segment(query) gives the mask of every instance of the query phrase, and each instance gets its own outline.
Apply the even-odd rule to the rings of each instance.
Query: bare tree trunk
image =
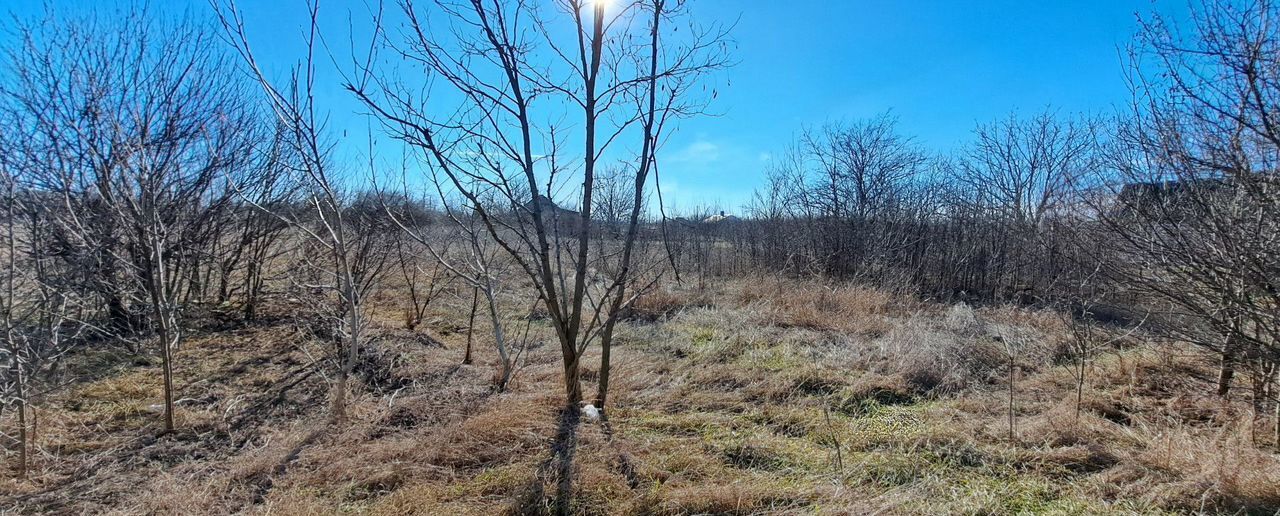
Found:
[[[1277,383],[1277,380],[1280,375],[1280,362],[1264,359],[1266,364],[1266,375],[1264,379],[1265,384],[1264,389],[1264,400],[1269,400],[1273,405],[1274,414],[1273,421],[1274,426],[1273,428],[1276,446],[1280,448],[1280,396],[1277,392],[1280,387]]]
[[[346,416],[345,410],[346,404],[346,396],[348,373],[345,366],[339,368],[332,387],[333,392],[331,398],[330,421],[332,424],[339,425],[345,422]]]
[[[653,6],[653,16],[650,37],[650,72],[648,82],[646,115],[644,119],[644,139],[640,157],[641,163],[636,175],[631,208],[620,267],[614,286],[617,290],[609,308],[601,335],[601,345],[602,349],[597,392],[595,404],[601,412],[605,409],[609,387],[611,368],[611,354],[613,335],[620,310],[627,293],[627,287],[641,210],[644,204],[644,190],[647,177],[654,162],[652,155],[656,146],[655,139],[657,80],[660,29],[664,4],[664,0],[656,0]]]
[[[245,290],[246,288],[245,301],[243,308],[243,317],[246,322],[253,322],[256,318],[258,295],[260,289],[258,277],[258,265],[252,261],[246,266]]]
[[[496,385],[499,392],[505,391],[513,373],[513,365],[507,347],[504,330],[501,323],[496,299],[491,289],[485,289],[486,298],[489,308],[489,312],[494,330],[495,346],[499,354],[500,364],[499,380]],[[467,349],[469,359],[471,347],[470,329]],[[473,303],[472,321],[474,324],[475,309]]]
[[[162,353],[163,382],[164,400],[164,428],[165,432],[172,432],[174,429],[173,402],[173,385],[172,378],[173,374],[172,363],[172,350],[167,323],[161,323],[160,334]]]
[[[173,406],[172,357],[177,339],[177,329],[171,325],[174,320],[172,312],[173,308],[168,301],[166,282],[163,244],[159,241],[157,236],[153,234],[146,239],[149,245],[148,271],[149,288],[159,340],[162,361],[164,433],[172,432],[174,428]]]
[[[576,409],[583,399],[580,377],[580,356],[575,353],[567,353],[564,357],[564,384],[566,391],[566,400],[571,409]]]
[[[1085,386],[1088,362],[1082,352],[1078,358],[1078,363],[1076,390],[1075,418],[1078,423],[1082,410],[1083,390]]]
[[[217,291],[216,304],[221,305],[229,300],[229,291],[231,279],[232,266],[229,264],[224,264],[218,267],[219,276],[218,277],[218,287]]]
[[[595,406],[603,410],[607,401],[610,377],[611,365],[611,353],[614,321],[617,316],[613,316],[606,323],[606,327],[601,336],[601,365],[599,373],[598,386],[595,402]]]
[[[1264,402],[1264,385],[1263,374],[1260,365],[1251,376],[1251,400],[1250,423],[1250,443],[1256,445],[1257,441],[1257,425],[1262,416],[1262,405]]]
[[[1252,377],[1252,389],[1251,398],[1252,404],[1250,429],[1251,443],[1257,444],[1257,425],[1265,418],[1266,406],[1271,397],[1271,388],[1275,365],[1270,361],[1260,357],[1256,362],[1256,368]]]
[[[19,447],[18,454],[19,465],[18,470],[18,479],[23,480],[27,479],[28,473],[28,426],[26,416],[28,404],[25,395],[24,383],[25,379],[20,363],[15,356],[14,360],[15,386],[17,402],[19,431],[18,432]]]
[[[1220,362],[1220,368],[1217,383],[1217,396],[1222,397],[1226,397],[1229,393],[1235,372],[1235,364],[1239,343],[1234,335],[1229,335],[1222,351]]]
[[[355,367],[358,357],[363,322],[360,312],[360,301],[351,277],[348,273],[343,280],[345,284],[343,289],[344,303],[348,312],[348,327],[349,332],[345,353],[338,353],[341,363],[334,386],[333,403],[331,410],[331,421],[336,424],[343,424],[346,420],[346,397],[348,380]],[[346,268],[344,259],[344,270]]]
[[[463,364],[466,365],[471,365],[473,361],[472,355],[474,326],[478,305],[479,286],[473,288],[473,300],[470,311],[468,328],[467,333],[467,339]],[[494,316],[496,321],[496,313]]]
[[[1010,441],[1016,440],[1015,421],[1015,386],[1016,368],[1014,355],[1010,352],[1008,371],[1009,369],[1008,386],[1008,428]]]
[[[14,319],[15,309],[18,303],[17,282],[19,265],[17,261],[18,250],[16,240],[16,208],[15,183],[7,168],[0,168],[4,186],[6,214],[5,239],[4,290],[0,299],[0,322],[4,325],[3,330],[13,376],[18,413],[19,436],[19,479],[25,480],[27,476],[27,453],[28,447],[26,413],[27,403],[24,386],[25,379],[21,357],[22,350],[18,344],[17,323]]]

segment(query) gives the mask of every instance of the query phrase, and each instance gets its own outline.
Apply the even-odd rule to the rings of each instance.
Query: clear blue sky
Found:
[[[936,152],[949,152],[968,138],[974,125],[1016,112],[1029,113],[1051,107],[1065,113],[1101,113],[1121,104],[1128,98],[1119,51],[1136,31],[1136,15],[1157,11],[1176,16],[1186,8],[1180,0],[977,1],[939,0],[693,0],[699,18],[729,22],[736,20],[737,64],[722,77],[714,109],[720,116],[685,122],[664,150],[664,188],[670,201],[682,207],[706,205],[735,211],[760,183],[768,159],[782,152],[802,128],[833,120],[869,117],[888,111],[900,118],[900,130]],[[306,22],[301,0],[239,0],[262,61],[280,70],[297,60],[301,26]],[[321,0],[327,31],[345,34],[349,11],[359,23],[366,12],[365,0]],[[331,100],[333,125],[361,133],[366,126],[334,82],[320,98]],[[37,0],[13,0],[8,8],[23,17],[44,9]],[[52,9],[74,11],[96,3],[90,0],[58,0]],[[205,0],[185,0],[191,13],[204,16],[210,10]],[[348,134],[353,144],[363,145],[364,134]],[[6,35],[0,44],[12,44]]]
[[[889,110],[899,118],[900,130],[936,152],[949,152],[968,138],[975,124],[1016,112],[1035,112],[1049,107],[1066,112],[1102,112],[1126,101],[1128,93],[1119,51],[1131,41],[1137,27],[1136,13],[1185,11],[1180,0],[1157,2],[1150,0],[1011,0],[989,1],[922,0],[810,0],[766,1],[704,0],[710,13],[722,16],[742,15],[737,31],[740,65],[730,72],[731,85],[720,96],[724,117],[686,124],[676,146],[718,150],[713,161],[670,174],[682,199],[716,201],[734,208],[759,184],[763,157],[780,152],[799,129],[831,120],[869,117]]]

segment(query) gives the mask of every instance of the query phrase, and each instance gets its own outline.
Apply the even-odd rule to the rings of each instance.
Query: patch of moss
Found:
[[[695,327],[690,333],[690,337],[691,343],[695,346],[701,346],[709,344],[717,338],[716,330],[712,328],[700,327]]]

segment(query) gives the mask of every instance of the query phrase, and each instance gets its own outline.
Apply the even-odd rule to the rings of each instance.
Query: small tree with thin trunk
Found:
[[[505,391],[515,370],[499,298],[503,276],[510,273],[504,254],[481,227],[481,222],[474,215],[476,210],[463,203],[452,203],[442,190],[437,190],[443,209],[442,219],[448,221],[440,227],[418,223],[409,213],[386,206],[387,214],[407,235],[425,249],[433,261],[470,288],[472,296],[469,314],[464,364],[472,364],[472,349],[476,317],[481,304],[488,319],[494,341],[494,348],[500,357],[495,386],[499,392]],[[451,247],[449,243],[462,243]]]
[[[314,99],[316,69],[314,52],[318,43],[319,2],[308,2],[309,23],[306,34],[307,54],[302,64],[296,68],[285,86],[278,86],[265,76],[254,57],[240,12],[233,1],[212,3],[231,45],[240,56],[261,88],[284,136],[288,166],[301,190],[306,209],[282,211],[259,206],[296,230],[300,239],[320,252],[324,265],[306,258],[321,281],[317,284],[304,283],[298,286],[330,293],[336,298],[335,310],[329,311],[336,348],[335,374],[331,386],[330,421],[342,424],[346,419],[348,381],[355,369],[361,348],[367,337],[366,296],[391,249],[384,254],[375,241],[362,239],[363,233],[349,224],[350,200],[343,190],[343,176],[332,166],[321,115]],[[364,211],[366,215],[373,215],[376,204],[369,204]]]

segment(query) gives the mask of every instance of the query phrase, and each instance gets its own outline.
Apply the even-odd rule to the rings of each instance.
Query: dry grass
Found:
[[[739,302],[767,312],[767,323],[779,326],[828,331],[837,331],[852,335],[874,338],[885,334],[890,328],[886,317],[893,313],[899,313],[910,309],[913,303],[907,303],[885,291],[853,285],[831,284],[815,281],[796,282],[790,281],[743,282],[738,288],[738,298]]]
[[[1272,513],[1280,508],[1280,462],[1271,448],[1253,443],[1244,401],[1211,398],[1204,358],[1176,345],[1114,349],[1093,360],[1080,414],[1076,414],[1073,377],[1058,360],[1065,328],[1057,315],[1039,310],[928,305],[861,287],[773,279],[765,281],[731,281],[711,290],[667,285],[642,297],[618,333],[609,436],[598,423],[583,423],[574,435],[572,508],[578,514],[1048,513],[1159,512]],[[547,513],[556,504],[557,427],[560,397],[558,352],[544,321],[534,320],[529,350],[510,393],[490,390],[494,353],[477,332],[476,365],[460,366],[467,300],[444,298],[418,333],[405,331],[388,298],[378,330],[379,379],[363,378],[352,388],[351,423],[338,428],[323,424],[326,385],[319,374],[282,393],[277,390],[310,362],[288,326],[258,327],[199,336],[184,350],[179,375],[184,397],[181,432],[156,439],[155,416],[146,410],[159,396],[154,365],[128,365],[44,403],[37,476],[30,482],[0,479],[0,503],[24,513],[57,512],[314,515],[347,512],[378,515]],[[1005,373],[1010,352],[1020,372],[1015,387],[1016,439],[1008,439]],[[509,302],[513,322],[529,308],[514,296]],[[598,356],[590,352],[584,377],[594,381]],[[384,377],[404,379],[393,391],[379,388]],[[281,400],[252,411],[261,400]]]

